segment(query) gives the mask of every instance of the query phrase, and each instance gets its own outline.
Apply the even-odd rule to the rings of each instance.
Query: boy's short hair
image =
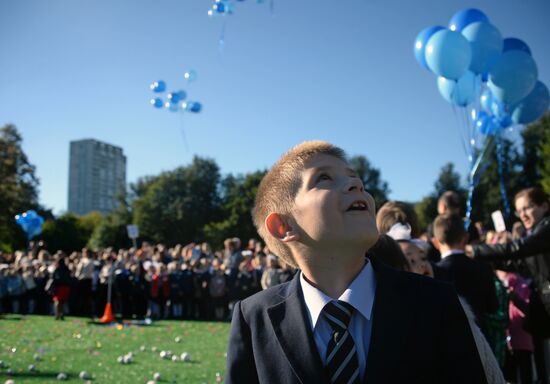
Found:
[[[400,201],[388,201],[380,208],[376,216],[376,222],[379,232],[382,234],[389,232],[392,227],[397,223],[405,224],[409,224],[411,228],[411,235],[414,239],[420,237],[421,233],[416,212],[410,204]]]
[[[446,206],[449,211],[459,213],[463,210],[462,209],[463,205],[461,196],[455,191],[446,191],[440,196],[438,200],[438,204],[442,204]]]
[[[441,244],[445,244],[450,246],[458,244],[463,240],[467,233],[464,227],[464,223],[461,217],[455,214],[444,214],[442,215],[438,215],[434,221],[433,226],[434,236]]]
[[[292,211],[294,204],[294,200],[302,182],[301,173],[304,169],[306,162],[315,156],[321,154],[333,156],[347,162],[346,154],[342,149],[323,141],[306,141],[294,147],[284,154],[273,166],[261,181],[256,194],[255,205],[252,211],[253,220],[260,235],[273,252],[288,264],[297,268],[297,264],[288,246],[275,238],[269,233],[265,224],[265,220],[270,213],[277,213],[283,215],[289,215]]]

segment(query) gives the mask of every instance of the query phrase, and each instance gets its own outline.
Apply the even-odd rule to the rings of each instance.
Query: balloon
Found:
[[[537,81],[538,73],[536,64],[531,56],[525,52],[516,50],[503,53],[489,72],[489,80],[487,84],[496,98],[508,105],[515,103],[527,96],[533,89]]]
[[[544,83],[538,81],[531,93],[512,107],[511,110],[512,121],[517,124],[527,124],[535,121],[538,119],[547,111],[550,104],[550,94],[548,89]]]
[[[164,92],[166,89],[166,84],[164,81],[160,80],[156,82],[153,82],[150,86],[150,88],[153,92],[158,93]]]
[[[425,56],[427,65],[436,75],[451,79],[457,79],[463,75],[470,65],[472,54],[470,44],[463,35],[457,32],[453,32],[445,29],[437,32],[429,39],[426,47]]]
[[[425,55],[425,51],[426,45],[431,36],[438,31],[445,29],[444,27],[438,26],[432,26],[426,28],[420,32],[417,36],[415,40],[414,49],[415,56],[417,61],[425,68],[429,70],[426,62]]]
[[[452,80],[442,77],[438,77],[437,84],[441,95],[450,103],[463,107],[469,104],[473,101],[480,86],[480,79],[474,75],[471,71],[467,71],[464,75],[457,80]]]
[[[501,118],[498,119],[499,124],[501,128],[507,128],[513,124],[513,121],[510,115],[506,114]]]
[[[194,113],[198,113],[201,111],[202,107],[201,103],[197,102],[188,102],[185,107],[186,110]]]
[[[191,70],[184,72],[184,78],[189,82],[195,81],[197,77],[197,75],[196,71],[192,70]]]
[[[494,117],[500,119],[508,115],[508,113],[504,104],[504,103],[501,102],[493,98],[493,99],[490,106],[490,111]]]
[[[164,104],[163,100],[160,98],[153,98],[155,99],[151,99],[150,102],[155,108],[162,108]]]
[[[529,47],[526,43],[521,40],[517,38],[507,38],[503,40],[503,52],[517,50],[525,52],[531,55],[531,51]]]
[[[26,212],[15,216],[16,223],[21,226],[21,227],[26,234],[29,240],[38,235],[42,232],[42,226],[45,220],[33,210],[30,210]]]
[[[177,103],[167,102],[165,104],[165,108],[172,112],[177,112],[179,110],[178,105]]]
[[[472,58],[469,69],[476,74],[486,73],[495,63],[502,51],[503,45],[503,40],[501,35],[497,28],[487,22],[474,22],[465,27],[462,31],[463,36],[470,42],[472,51]]]
[[[179,91],[178,92],[179,100],[185,100],[187,96],[186,92],[182,90],[181,90]]]
[[[465,27],[472,23],[477,22],[489,22],[488,17],[481,11],[477,9],[471,8],[457,12],[451,19],[449,23],[449,30],[454,31],[461,32]]]
[[[476,127],[482,135],[489,136],[494,135],[501,130],[500,125],[495,119],[485,112],[481,111],[478,116],[475,123]]]
[[[480,99],[480,105],[482,110],[486,112],[491,112],[491,108],[493,101],[493,96],[490,90],[489,89],[485,89],[481,94]]]
[[[172,103],[177,103],[181,100],[180,91],[176,92],[172,92],[167,95],[168,100]]]

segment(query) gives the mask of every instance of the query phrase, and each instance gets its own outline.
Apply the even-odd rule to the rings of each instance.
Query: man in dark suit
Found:
[[[466,256],[464,252],[468,237],[462,220],[458,215],[444,214],[437,217],[433,222],[434,236],[442,255],[442,260],[436,264],[440,271],[440,278],[453,284],[458,294],[469,304],[483,333],[486,331],[486,316],[499,308],[494,283],[494,273],[488,264],[473,260]]]
[[[292,281],[260,292],[235,304],[227,357],[226,383],[333,383],[487,383],[466,317],[451,286],[431,279],[393,270],[379,262],[376,256],[364,256],[378,239],[373,198],[364,189],[361,181],[349,166],[342,150],[328,143],[316,141],[302,143],[285,154],[264,177],[257,191],[253,217],[259,232],[271,250],[289,264],[300,269]]]

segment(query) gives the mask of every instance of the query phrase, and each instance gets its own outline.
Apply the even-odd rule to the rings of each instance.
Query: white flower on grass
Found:
[[[133,361],[132,356],[128,354],[123,357],[123,363],[126,364],[131,364]]]
[[[163,350],[163,351],[160,352],[159,356],[164,359],[165,358],[167,357],[167,352]]]
[[[151,349],[152,352],[157,352],[157,347],[155,346],[154,345]]]
[[[5,384],[15,384],[14,380],[10,379],[9,379],[5,381]]]
[[[64,373],[59,373],[57,376],[57,380],[62,381],[66,380],[67,379],[67,375]]]
[[[142,345],[140,348],[140,351],[145,352],[146,350],[146,346]]]
[[[118,363],[123,364],[124,362],[124,358],[122,356],[118,356],[117,361]]]
[[[181,341],[181,337],[177,336],[176,338],[175,336],[175,341],[176,343],[180,343]]]
[[[83,380],[88,380],[90,377],[89,373],[85,371],[81,371],[79,375],[79,378]]]
[[[147,384],[156,384],[156,382],[152,380],[147,381]]]
[[[36,366],[32,364],[28,366],[28,371],[31,372],[35,372],[36,370]]]
[[[185,362],[189,362],[190,360],[190,356],[188,352],[183,352],[181,355],[181,360]]]
[[[34,360],[36,361],[40,361],[42,360],[42,356],[39,354],[37,353],[33,355]]]
[[[6,374],[9,375],[13,375],[14,372],[13,369],[9,368],[6,370]]]
[[[172,357],[172,361],[175,362],[179,361],[178,360],[178,356],[177,355],[173,355]]]
[[[157,373],[154,373],[153,377],[154,381],[159,381],[161,377],[161,374],[159,372],[155,372]]]
[[[4,361],[0,360],[0,368],[2,368],[6,367],[6,365]]]

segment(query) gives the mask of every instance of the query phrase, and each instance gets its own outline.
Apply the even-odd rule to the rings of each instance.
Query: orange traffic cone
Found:
[[[112,303],[107,303],[105,308],[103,317],[100,320],[100,322],[105,324],[107,323],[111,323],[115,321],[115,317],[113,315],[111,304]]]

